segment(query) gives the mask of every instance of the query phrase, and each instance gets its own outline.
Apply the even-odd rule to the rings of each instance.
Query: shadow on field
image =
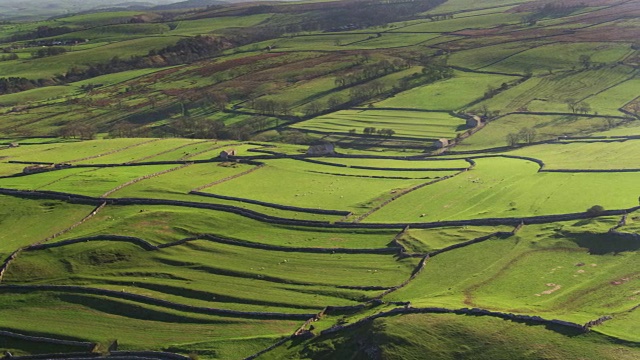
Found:
[[[621,252],[632,251],[636,251],[640,249],[640,242],[633,238],[632,235],[627,236],[608,233],[602,234],[566,234],[567,238],[583,248],[587,248],[590,254],[594,255],[617,254]]]

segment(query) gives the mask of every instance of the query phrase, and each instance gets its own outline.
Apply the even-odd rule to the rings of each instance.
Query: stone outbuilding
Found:
[[[235,149],[228,149],[220,152],[219,158],[226,160],[227,159],[231,156],[236,156],[236,154],[237,154]]]
[[[9,148],[16,148],[20,146],[19,143],[13,142],[9,144]]]
[[[482,122],[482,120],[479,116],[475,115],[474,115],[466,119],[466,126],[469,128],[474,128],[480,126]]]
[[[331,155],[335,154],[335,149],[334,145],[330,143],[325,143],[327,144],[322,144],[318,145],[310,146],[306,153],[308,155]]]
[[[433,146],[439,149],[447,147],[449,144],[449,140],[444,138],[442,138],[435,141]]]

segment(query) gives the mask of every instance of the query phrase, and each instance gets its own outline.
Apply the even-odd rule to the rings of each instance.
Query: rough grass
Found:
[[[638,349],[631,346],[623,346],[604,336],[593,333],[576,336],[572,336],[550,331],[541,326],[531,326],[493,318],[443,314],[434,315],[426,314],[416,314],[377,319],[354,330],[315,338],[307,341],[290,343],[264,355],[264,359],[293,358],[308,357],[318,359],[328,359],[334,356],[346,358],[365,358],[373,352],[385,359],[423,359],[426,353],[432,358],[447,359],[464,358],[483,359],[521,359],[534,360],[543,358],[552,360],[577,359],[595,357],[603,359],[620,359],[631,360],[638,356]]]
[[[21,247],[33,244],[69,227],[86,216],[93,210],[94,206],[78,205],[72,205],[64,202],[43,200],[27,200],[6,196],[0,196],[0,226],[3,230],[0,234],[0,261],[4,261],[9,254]]]
[[[494,239],[433,257],[428,261],[424,273],[406,287],[388,296],[389,300],[411,300],[415,306],[477,307],[516,313],[534,313],[581,323],[607,315],[623,314],[634,306],[634,299],[629,297],[633,290],[630,281],[638,276],[637,255],[636,249],[622,240],[603,233],[584,232],[576,222],[536,226],[527,226],[513,239]],[[625,338],[632,340],[635,336],[630,332]]]

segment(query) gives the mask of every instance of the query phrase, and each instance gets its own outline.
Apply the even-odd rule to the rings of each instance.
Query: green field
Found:
[[[168,1],[154,0],[86,11],[98,1],[27,0],[0,5],[0,330],[0,353],[48,358],[109,356],[152,359],[311,359],[628,360],[640,358],[639,315],[640,185],[639,7],[637,1],[432,0],[371,2],[310,0],[277,2],[184,2],[167,11],[152,7]],[[472,114],[483,122],[466,125]]]
[[[503,84],[517,79],[516,77],[504,76],[500,76],[478,73],[456,72],[454,78],[441,81],[421,87],[412,89],[390,98],[377,103],[376,106],[381,107],[402,108],[432,110],[457,110],[474,101],[482,98],[488,87],[497,88]]]
[[[397,136],[403,136],[427,139],[448,138],[453,138],[464,124],[463,120],[452,116],[447,113],[429,112],[419,112],[396,110],[346,110],[329,115],[323,116],[294,125],[294,128],[324,132],[336,132],[347,133],[354,128],[360,134],[365,127],[390,128],[394,130]]]
[[[584,174],[580,173],[537,173],[538,165],[534,163],[517,159],[489,158],[476,160],[477,165],[474,169],[442,182],[424,187],[400,198],[379,210],[366,220],[372,222],[390,222],[406,220],[419,221],[433,221],[474,218],[517,217],[583,212],[593,205],[600,205],[608,209],[619,209],[637,206],[636,186],[637,174],[629,173]],[[589,192],[583,191],[584,187],[589,187]]]

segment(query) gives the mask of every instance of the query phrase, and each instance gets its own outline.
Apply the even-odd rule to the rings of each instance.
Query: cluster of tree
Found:
[[[565,4],[561,2],[555,3],[549,2],[526,15],[521,18],[521,25],[527,25],[532,26],[536,25],[539,20],[546,18],[554,18],[563,17],[569,15],[577,10],[585,7],[585,4],[578,4],[574,5],[570,4]]]
[[[389,128],[377,129],[374,127],[365,127],[362,132],[365,135],[376,135],[388,137],[392,137],[395,133],[395,131],[394,130]],[[348,132],[351,134],[355,134],[356,133],[356,129],[352,129]]]
[[[488,85],[486,90],[483,96],[484,99],[488,99],[496,95],[501,92],[508,90],[512,85],[509,84],[505,82],[503,82],[499,88],[496,88],[490,85]]]
[[[18,41],[31,40],[40,38],[44,38],[57,36],[75,31],[78,29],[73,29],[69,27],[63,26],[59,27],[39,26],[36,30],[29,32],[21,34],[17,34],[12,36],[8,38],[6,42],[13,42]]]
[[[499,116],[501,112],[500,110],[492,110],[485,104],[479,107],[481,108],[475,109],[472,111],[475,113],[480,114],[483,119],[483,120],[488,121],[494,118]]]
[[[15,53],[10,53],[8,54],[7,54],[0,56],[0,61],[6,61],[15,60],[19,59],[19,56]]]
[[[590,68],[592,65],[592,61],[590,56],[585,54],[581,55],[580,55],[578,60],[580,64],[585,70]]]
[[[32,57],[35,58],[41,58],[51,56],[59,55],[67,52],[66,48],[60,47],[43,47],[31,53]]]
[[[160,67],[190,62],[217,55],[223,50],[231,46],[231,43],[226,39],[214,37],[197,35],[198,36],[181,39],[175,45],[169,46],[159,50],[152,50],[145,56],[133,56],[128,59],[122,59],[116,56],[106,63],[91,65],[86,68],[82,68],[75,66],[70,68],[66,74],[58,76],[60,80],[68,82],[73,82],[108,74],[137,69],[153,67]]]
[[[343,88],[366,82],[373,79],[401,70],[409,68],[409,64],[401,59],[397,59],[392,62],[385,60],[372,64],[364,66],[358,71],[353,73],[342,75],[335,78],[334,83],[338,88]]]
[[[40,86],[43,84],[39,81],[35,80],[30,80],[25,78],[17,77],[11,77],[7,78],[0,78],[0,95],[5,94],[13,93],[27,90],[35,88]]]
[[[112,138],[123,138],[144,137],[148,136],[148,129],[146,128],[135,126],[134,124],[126,122],[119,122],[111,128],[108,135]]]
[[[268,99],[257,99],[250,102],[250,106],[255,110],[260,113],[273,116],[279,115],[282,116],[286,116],[291,115],[291,104],[285,101],[280,101]]]
[[[97,133],[97,130],[95,126],[91,124],[85,124],[78,122],[70,122],[64,126],[59,129],[59,136],[63,138],[79,138],[83,140],[87,140],[94,139]]]
[[[589,103],[583,101],[579,101],[575,99],[571,98],[565,100],[565,102],[570,111],[575,114],[587,114],[591,111],[591,107]]]
[[[421,73],[416,73],[410,76],[401,79],[397,86],[399,90],[405,90],[414,87],[453,77],[454,70],[441,63],[430,63],[428,64],[424,64]]]
[[[373,81],[366,84],[360,86],[352,87],[349,92],[349,96],[352,101],[357,103],[374,97],[380,95],[384,93],[386,89],[385,85],[380,81]]]
[[[454,14],[439,14],[435,15],[427,15],[426,18],[431,21],[437,21],[453,19],[454,18]]]
[[[533,143],[536,137],[537,133],[535,129],[531,128],[523,128],[517,133],[509,133],[506,137],[507,145],[511,147],[518,145],[522,141],[528,144]]]
[[[308,104],[303,110],[306,117],[311,117],[319,114],[325,111],[330,110],[337,110],[345,104],[345,101],[342,96],[336,94],[327,100],[326,105],[318,101],[314,101]]]
[[[249,140],[254,133],[265,130],[270,124],[269,118],[259,116],[254,117],[242,122],[228,126],[221,120],[213,121],[202,118],[183,116],[171,121],[167,128],[168,133],[174,136],[187,138],[222,139]]]
[[[287,32],[294,33],[308,31],[323,31],[348,27],[352,29],[378,26],[405,20],[416,14],[427,11],[444,2],[443,0],[432,0],[410,1],[404,0],[400,1],[366,1],[323,3],[322,8],[317,11],[309,11],[299,14],[300,21],[286,26]],[[283,7],[275,7],[269,11],[285,11]],[[303,6],[310,6],[306,4],[300,4],[301,10]],[[286,11],[291,12],[293,8],[287,8]]]

